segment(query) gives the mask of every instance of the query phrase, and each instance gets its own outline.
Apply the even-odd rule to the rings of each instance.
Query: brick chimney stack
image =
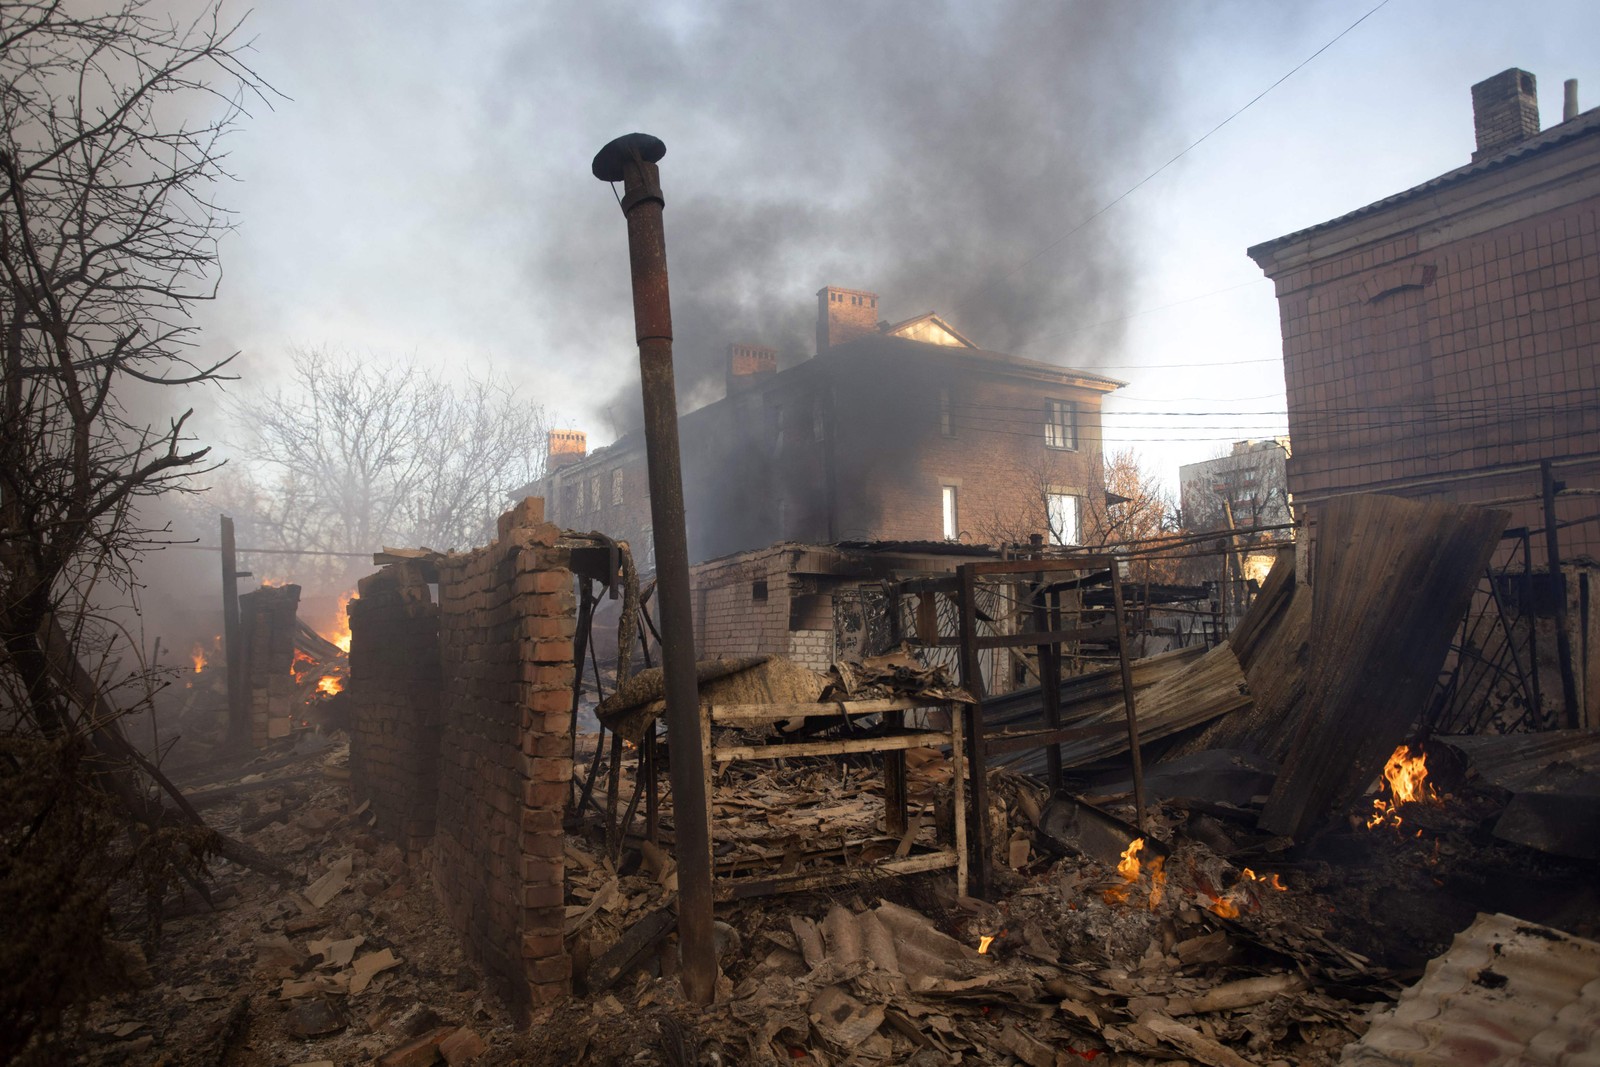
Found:
[[[1472,156],[1473,162],[1505,151],[1540,132],[1535,75],[1517,68],[1511,68],[1472,86],[1472,95],[1477,149]]]
[[[865,291],[828,286],[818,291],[817,352],[821,354],[832,347],[860,337],[878,333],[877,294]]]
[[[733,343],[728,346],[726,377],[726,391],[728,396],[750,389],[776,373],[778,353],[774,348],[751,344]]]
[[[549,437],[546,473],[551,473],[561,468],[580,461],[586,457],[586,432],[578,430],[550,430]]]

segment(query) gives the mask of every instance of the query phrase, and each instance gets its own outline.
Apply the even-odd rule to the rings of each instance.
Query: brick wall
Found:
[[[562,820],[571,776],[569,703],[572,681],[574,594],[566,550],[556,548],[559,528],[543,522],[542,500],[531,498],[501,519],[501,538],[491,546],[439,562],[440,638],[444,682],[436,834],[433,849],[434,881],[449,920],[462,933],[493,984],[512,1004],[540,1004],[566,994],[570,986],[570,962],[563,945],[564,866]]]
[[[290,736],[296,709],[297,695],[292,672],[297,626],[296,616],[301,590],[298,584],[260,588],[240,596],[241,642],[245,652],[243,669],[250,712],[251,740],[256,747],[264,747],[269,741]]]
[[[406,562],[391,565],[359,582],[359,596],[348,604],[351,629],[349,700],[352,708],[350,768],[354,796],[371,800],[376,832],[402,847],[409,862],[419,859],[434,833],[441,723],[441,668],[439,650],[439,607],[432,600],[422,563]]]
[[[1251,251],[1278,287],[1293,456],[1288,465],[1289,489],[1298,503],[1360,489],[1461,501],[1515,499],[1513,525],[1541,526],[1538,462],[1552,460],[1556,477],[1574,488],[1600,488],[1600,293],[1600,136],[1589,135],[1390,207]],[[1563,554],[1600,554],[1600,524],[1584,523],[1563,531]],[[1559,502],[1558,518],[1573,521],[1593,511],[1575,496]]]
[[[697,655],[701,658],[735,657],[762,654],[787,654],[789,647],[790,579],[789,568],[796,550],[779,545],[770,549],[700,564],[691,569],[691,589]]]

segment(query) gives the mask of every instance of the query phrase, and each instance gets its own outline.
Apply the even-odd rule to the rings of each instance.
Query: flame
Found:
[[[1264,885],[1275,891],[1286,891],[1288,887],[1282,882],[1280,876],[1274,872],[1264,876],[1258,875],[1250,868],[1244,868],[1242,872],[1242,880],[1259,886]]]
[[[1238,905],[1228,898],[1213,897],[1209,910],[1221,917],[1231,919],[1239,917],[1241,913]]]
[[[1137,838],[1122,852],[1117,868],[1118,872],[1125,881],[1136,882],[1140,876],[1141,865],[1137,855],[1145,846],[1144,838]]]
[[[204,648],[201,644],[196,643],[193,648],[191,655],[194,673],[202,673],[208,662],[208,657]]]
[[[319,666],[319,661],[302,650],[296,648],[291,666],[291,672],[297,684],[303,684],[313,668]]]
[[[328,640],[342,651],[348,655],[351,645],[351,631],[348,615],[348,604],[356,596],[353,590],[340,596],[336,613],[336,621],[338,628]]]
[[[1390,756],[1383,770],[1384,785],[1373,802],[1373,811],[1365,823],[1369,829],[1386,824],[1397,827],[1403,823],[1398,809],[1400,804],[1437,802],[1439,798],[1433,785],[1427,782],[1428,772],[1423,754],[1419,751],[1414,755],[1409,745],[1401,745]]]
[[[986,954],[996,938],[992,935],[981,935],[977,951],[980,954]]]
[[[1164,868],[1164,857],[1156,856],[1150,860],[1148,867],[1151,881],[1148,903],[1149,910],[1156,911],[1164,896],[1164,889],[1166,882],[1166,874]]]
[[[1164,896],[1166,878],[1163,856],[1153,856],[1143,865],[1137,855],[1146,848],[1146,840],[1138,837],[1121,854],[1117,867],[1118,873],[1127,884],[1123,886],[1112,886],[1102,891],[1102,897],[1108,905],[1120,905],[1128,903],[1131,898],[1132,890],[1139,882],[1142,874],[1148,875],[1150,883],[1147,900],[1150,910],[1156,910]]]
[[[317,682],[317,691],[330,696],[340,693],[344,687],[344,680],[335,675],[326,675]]]

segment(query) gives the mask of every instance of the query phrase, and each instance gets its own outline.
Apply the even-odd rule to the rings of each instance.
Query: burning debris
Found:
[[[1401,805],[1420,803],[1439,803],[1439,797],[1432,783],[1427,781],[1428,775],[1424,754],[1419,750],[1415,752],[1407,745],[1401,745],[1391,755],[1384,766],[1379,796],[1373,800],[1373,811],[1365,823],[1368,828],[1383,826],[1399,827],[1403,821],[1400,812]]]

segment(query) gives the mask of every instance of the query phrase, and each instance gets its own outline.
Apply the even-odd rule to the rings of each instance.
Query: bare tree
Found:
[[[95,603],[133,600],[133,564],[152,538],[136,517],[139,501],[173,489],[204,465],[207,454],[183,431],[187,415],[150,420],[139,413],[162,389],[133,401],[129,389],[212,382],[226,362],[198,357],[191,310],[216,294],[216,243],[231,221],[211,197],[225,174],[221,140],[265,87],[239,59],[238,29],[208,3],[194,22],[181,24],[137,0],[99,14],[65,3],[22,0],[0,5],[0,717],[6,797],[0,834],[9,845],[0,899],[5,918],[30,930],[74,937],[70,947],[35,945],[7,934],[0,989],[32,989],[33,1001],[0,1000],[0,1059],[11,1060],[73,990],[54,966],[92,970],[107,882],[137,865],[159,886],[177,863],[192,870],[197,851],[175,859],[167,819],[145,786],[160,773],[122,738],[103,682],[84,665],[88,649],[140,651],[95,615]],[[208,848],[213,841],[195,819],[190,845]],[[13,965],[33,969],[28,980],[14,984]],[[138,825],[131,853],[121,829]],[[146,867],[152,848],[168,860]]]
[[[262,395],[247,396],[235,405],[234,420],[245,436],[240,450],[246,466],[227,487],[228,502],[246,521],[252,540],[261,547],[365,554],[388,544],[463,549],[487,541],[510,493],[541,476],[546,456],[550,420],[545,410],[493,375],[450,382],[412,360],[381,360],[321,349],[304,349],[293,352],[294,385]]]

